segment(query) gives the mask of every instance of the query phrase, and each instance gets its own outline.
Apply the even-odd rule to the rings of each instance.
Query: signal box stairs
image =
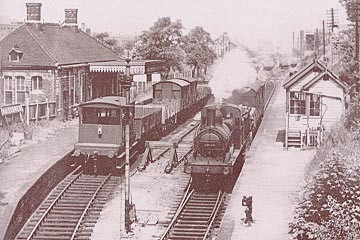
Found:
[[[301,131],[293,131],[289,130],[287,134],[288,134],[287,141],[287,147],[292,147],[301,148],[302,144],[301,139]]]

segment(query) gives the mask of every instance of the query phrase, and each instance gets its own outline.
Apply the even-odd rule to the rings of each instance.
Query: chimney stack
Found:
[[[26,3],[27,11],[27,22],[32,23],[40,23],[41,19],[41,8],[42,4],[40,3]]]
[[[65,25],[70,26],[77,26],[77,15],[78,9],[65,9]]]

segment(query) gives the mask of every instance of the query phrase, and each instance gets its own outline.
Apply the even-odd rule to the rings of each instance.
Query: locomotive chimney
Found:
[[[27,21],[25,22],[32,23],[40,23],[41,19],[41,8],[42,4],[40,3],[26,3],[27,13]]]
[[[210,126],[215,126],[215,120],[216,112],[216,108],[208,108],[207,111],[207,125]]]

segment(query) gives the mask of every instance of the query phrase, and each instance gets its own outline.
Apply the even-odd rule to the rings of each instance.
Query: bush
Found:
[[[360,149],[359,132],[346,131],[341,125],[332,131],[332,132],[323,146],[317,153],[308,170],[308,180],[296,210],[294,221],[290,225],[290,231],[295,239],[303,240],[316,239],[330,240],[335,239],[360,239],[360,208],[359,204],[360,188]]]
[[[344,118],[344,125],[346,129],[353,131],[359,131],[360,129],[360,96],[359,96],[350,103]]]

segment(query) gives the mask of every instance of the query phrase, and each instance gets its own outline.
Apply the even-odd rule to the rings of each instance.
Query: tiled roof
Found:
[[[55,66],[56,62],[53,58],[50,57],[48,53],[46,53],[36,39],[32,37],[31,33],[28,30],[25,26],[21,26],[6,37],[0,41],[2,66],[4,67],[9,66]],[[9,62],[8,54],[16,44],[19,48],[19,50],[24,54],[19,62]]]
[[[3,62],[3,66],[7,66],[11,65],[18,66],[51,66],[84,63],[103,61],[112,61],[118,58],[117,54],[100,43],[82,31],[68,27],[62,27],[57,24],[41,24],[37,25],[31,24],[25,24],[7,36],[0,42],[1,50],[1,55]],[[8,52],[12,49],[14,45],[18,45],[20,51],[25,53],[19,62],[8,62]]]

